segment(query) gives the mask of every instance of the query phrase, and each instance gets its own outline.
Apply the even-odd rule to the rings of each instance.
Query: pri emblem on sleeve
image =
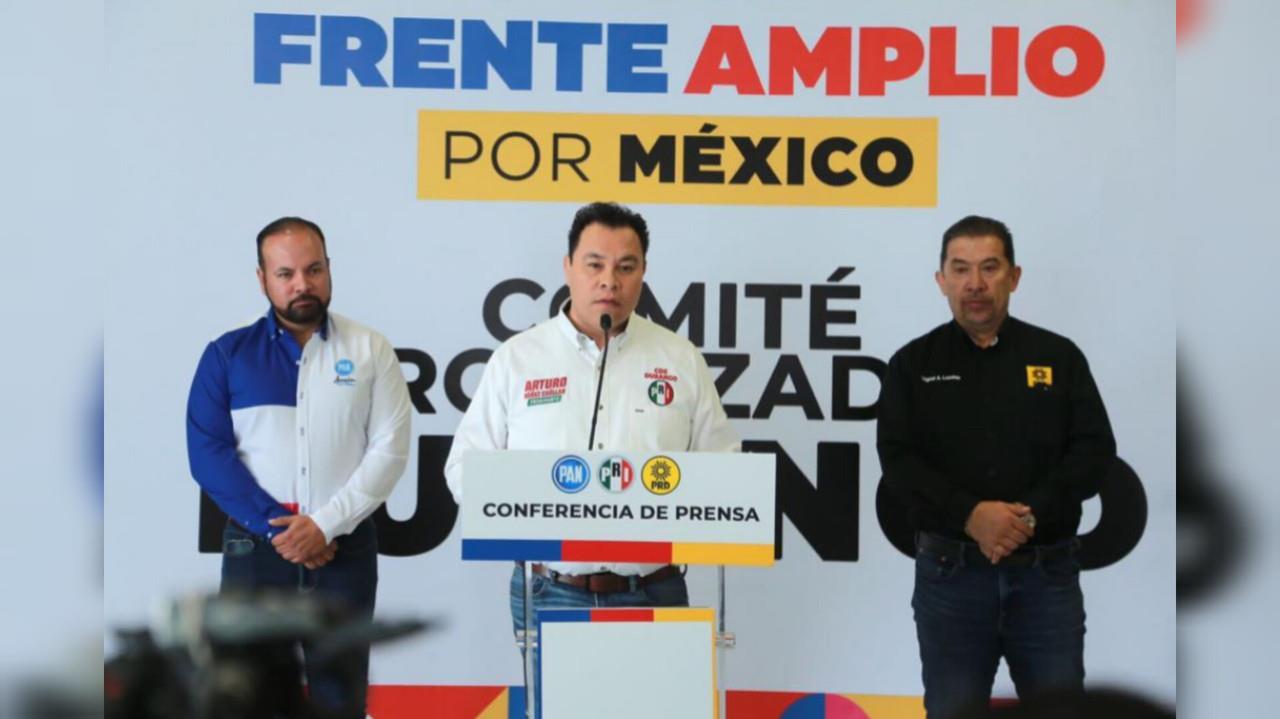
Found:
[[[674,387],[679,378],[664,368],[659,367],[644,374],[645,379],[652,380],[648,387],[647,393],[651,402],[658,406],[663,407],[670,405],[674,400],[675,391]]]
[[[567,390],[567,376],[527,380],[524,387],[524,397],[528,407],[561,402]]]
[[[1053,386],[1053,372],[1052,367],[1046,366],[1033,366],[1027,365],[1026,370],[1027,384],[1028,388],[1042,387],[1047,388]]]
[[[648,397],[655,405],[662,406],[668,406],[674,399],[674,387],[669,383],[662,380],[655,380],[648,386]]]

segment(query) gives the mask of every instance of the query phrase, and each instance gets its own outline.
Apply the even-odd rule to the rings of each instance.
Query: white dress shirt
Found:
[[[533,449],[586,450],[602,351],[591,338],[577,330],[567,317],[567,306],[557,316],[511,338],[496,350],[486,366],[476,393],[456,432],[445,469],[448,485],[458,503],[465,502],[462,491],[463,462],[468,449]],[[688,340],[633,313],[622,332],[611,338],[593,450],[740,452],[741,443],[726,416],[704,358]],[[609,571],[624,575],[645,575],[665,566],[660,564],[552,563],[546,566],[563,574],[582,574]]]

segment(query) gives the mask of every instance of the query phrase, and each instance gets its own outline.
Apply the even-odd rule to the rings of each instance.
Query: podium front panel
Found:
[[[715,679],[714,612],[709,608],[664,608],[544,609],[539,612],[538,629],[541,647],[539,657],[538,717],[560,719],[652,719],[712,719],[719,714]]]
[[[567,452],[534,450],[471,451],[464,456],[461,519],[463,560],[622,562],[771,566],[774,555],[776,461],[773,454],[617,452]]]

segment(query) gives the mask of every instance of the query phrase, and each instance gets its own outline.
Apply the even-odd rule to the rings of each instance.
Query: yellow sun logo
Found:
[[[648,460],[643,466],[641,476],[644,486],[651,492],[658,495],[666,495],[675,490],[680,481],[680,469],[677,463],[669,457],[657,456]]]

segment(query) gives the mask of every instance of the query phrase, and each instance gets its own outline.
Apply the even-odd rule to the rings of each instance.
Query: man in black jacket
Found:
[[[1084,609],[1075,554],[1082,501],[1098,493],[1098,484],[1115,458],[1115,445],[1107,415],[1083,354],[1070,340],[1008,316],[1008,303],[1021,278],[1008,228],[997,220],[969,215],[944,232],[937,283],[950,304],[953,320],[908,343],[890,359],[880,396],[877,446],[886,482],[907,504],[916,533],[917,567],[913,604],[922,662],[926,709],[931,719],[944,719],[973,705],[987,703],[1000,657],[1004,655],[1019,696],[1083,689]]]

